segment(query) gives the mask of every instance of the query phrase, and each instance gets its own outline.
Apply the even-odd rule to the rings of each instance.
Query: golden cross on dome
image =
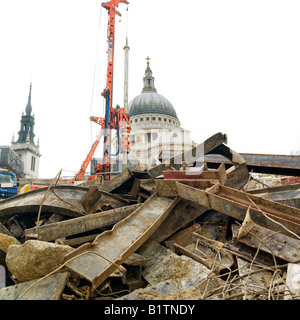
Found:
[[[151,60],[147,55],[146,61],[147,59],[147,66],[148,68],[150,64],[150,60]]]

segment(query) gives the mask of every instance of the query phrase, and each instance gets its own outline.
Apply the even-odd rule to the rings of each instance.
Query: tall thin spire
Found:
[[[34,136],[35,138],[34,129],[34,125],[35,123],[34,116],[30,114],[32,113],[31,99],[32,83],[30,83],[30,87],[27,105],[25,109],[26,114],[22,113],[22,115],[20,123],[20,130],[18,133],[19,137],[17,141],[17,143],[23,142],[27,142],[29,141],[34,144]]]
[[[32,111],[31,100],[31,95],[32,85],[32,81],[30,84],[29,96],[28,97],[28,102],[25,110],[26,114],[26,115],[30,115]]]
[[[124,108],[126,113],[128,113],[128,83],[129,65],[129,52],[130,48],[128,45],[128,37],[126,37],[126,44],[124,48],[123,48],[125,51],[124,71]]]

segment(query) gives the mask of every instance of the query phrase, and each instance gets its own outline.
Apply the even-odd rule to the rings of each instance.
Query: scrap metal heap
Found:
[[[0,202],[0,299],[38,299],[93,300],[97,299],[144,300],[191,300],[274,300],[299,299],[300,289],[297,280],[300,267],[300,184],[247,191],[251,177],[243,157],[227,146],[226,134],[217,133],[192,149],[170,159],[169,163],[162,163],[147,171],[131,171],[127,169],[111,180],[89,186],[55,185],[28,192]],[[223,155],[232,164],[228,169],[223,163],[216,169],[208,169],[206,163],[195,168],[195,159],[204,155]]]

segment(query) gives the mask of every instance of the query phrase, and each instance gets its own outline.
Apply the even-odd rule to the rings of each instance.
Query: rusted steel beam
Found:
[[[239,153],[246,160],[247,166],[249,171],[264,173],[271,173],[275,174],[284,175],[300,176],[300,155],[281,155],[265,154],[261,154]],[[224,163],[227,165],[231,163],[224,156],[217,154],[208,154],[204,156],[204,161],[213,166],[217,166],[222,163]]]
[[[243,187],[248,181],[249,177],[249,172],[247,167],[245,163],[228,168],[226,171],[226,180],[224,184],[226,186],[233,188],[239,189]]]
[[[221,164],[219,168],[216,170],[204,170],[200,172],[190,171],[185,170],[181,171],[177,171],[169,170],[163,172],[163,175],[165,180],[169,179],[184,180],[197,180],[201,179],[208,180],[217,180],[221,182],[223,185],[226,181],[226,172],[225,165]]]
[[[248,193],[265,198],[270,200],[275,201],[289,205],[300,209],[300,184],[294,184],[292,185],[286,185],[269,188],[250,190]]]
[[[60,273],[52,274],[48,274],[46,277],[18,283],[14,285],[9,286],[5,288],[0,289],[0,300],[32,300],[30,301],[39,300],[61,300],[61,296],[64,289],[68,281],[70,276],[70,272],[62,272]]]
[[[45,197],[48,187],[38,189],[25,193],[16,196],[11,198],[5,199],[0,202],[0,210],[5,216],[9,217],[17,214],[34,213],[38,213],[41,203],[42,205],[42,212],[59,213],[65,215],[77,217],[85,215],[86,213],[83,207],[79,202],[79,201],[86,193],[89,189],[84,187],[70,185],[70,186],[61,185],[51,188],[46,197]]]
[[[243,222],[243,223],[238,232],[237,240],[251,247],[257,248],[289,262],[300,262],[300,241],[285,235],[260,226],[256,224],[252,221],[250,213],[248,211]]]
[[[80,204],[83,206],[87,213],[91,214],[97,211],[101,211],[104,209],[102,208],[107,208],[112,209],[124,206],[129,204],[129,201],[118,196],[100,189],[99,185],[95,185],[84,195],[80,201]]]
[[[36,228],[26,229],[25,232],[25,240],[32,239],[37,239],[43,241],[50,241],[93,230],[110,226],[120,221],[125,218],[140,206],[140,204],[134,204],[136,205],[127,206],[102,212],[58,222],[49,224],[48,225],[40,226],[37,231]]]
[[[210,180],[200,179],[202,180],[194,179],[187,180],[166,179],[156,179],[155,182],[156,189],[159,196],[171,197],[178,196],[178,192],[176,186],[176,182],[180,181],[180,183],[199,189],[204,189],[209,188],[213,186],[220,181],[216,180]]]
[[[221,155],[226,158],[232,163],[235,165],[240,165],[246,163],[246,161],[243,157],[242,155],[231,149],[223,144],[221,144],[215,148],[207,153],[208,154],[216,154]]]
[[[236,219],[243,221],[245,217],[248,208],[251,207],[250,212],[254,221],[260,225],[275,231],[279,231],[285,234],[288,232],[278,224],[273,222],[269,217],[278,222],[291,231],[299,235],[300,235],[300,209],[288,206],[280,203],[265,199],[231,188],[220,185],[217,185],[209,190],[204,190],[198,189],[176,182],[177,194],[179,196],[205,206],[209,209],[213,209],[231,216]]]
[[[189,201],[185,199],[181,199],[177,205],[162,223],[154,233],[151,237],[152,240],[159,242],[163,241],[167,239],[177,231],[184,227],[200,216],[207,211],[207,208],[196,203]]]
[[[223,269],[230,269],[234,263],[234,259],[231,253],[225,250],[223,243],[215,240],[209,239],[196,233],[193,233],[193,241],[195,242],[184,247],[176,243],[173,244],[176,250],[180,253],[184,254],[205,265],[215,273],[219,274]]]
[[[149,173],[153,179],[161,175],[166,168],[172,167],[176,169],[180,168],[184,162],[188,164],[193,163],[199,158],[203,158],[203,156],[211,151],[220,145],[227,142],[227,138],[226,134],[223,134],[219,132],[206,140],[202,143],[191,149],[180,154],[175,156],[169,160],[168,159],[168,164],[160,164],[150,169]]]
[[[87,243],[75,250],[70,254],[66,256],[64,261],[66,267],[92,283],[92,290],[94,290],[135,251],[150,237],[179,201],[179,198],[173,198],[160,197],[155,193],[136,210],[132,214],[115,225],[112,230],[106,231],[98,236],[93,243]]]
[[[102,185],[99,186],[99,189],[108,192],[112,192],[119,188],[124,184],[128,182],[132,179],[132,181],[134,176],[133,173],[127,168],[121,172],[121,173],[114,177],[109,181],[105,181]]]

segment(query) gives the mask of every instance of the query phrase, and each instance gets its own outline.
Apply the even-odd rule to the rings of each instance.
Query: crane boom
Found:
[[[106,86],[101,95],[106,99],[105,118],[94,117],[90,117],[90,120],[95,122],[101,125],[101,131],[92,146],[91,149],[76,176],[72,181],[81,181],[99,143],[102,136],[104,136],[104,146],[103,150],[104,154],[104,163],[100,163],[95,167],[96,176],[105,173],[105,179],[109,180],[110,165],[111,133],[112,129],[117,130],[118,138],[118,151],[116,155],[120,152],[129,152],[129,147],[130,143],[129,138],[129,133],[131,129],[130,124],[129,116],[125,111],[125,109],[118,106],[116,108],[112,108],[113,87],[114,62],[115,24],[115,16],[117,15],[121,16],[117,9],[120,3],[129,4],[128,0],[111,0],[101,4],[108,12],[109,19],[107,32],[108,48],[108,58],[107,73]]]
[[[107,77],[106,86],[101,94],[106,100],[105,116],[104,135],[104,144],[103,148],[104,154],[104,159],[105,159],[103,164],[98,164],[95,170],[98,175],[103,172],[110,172],[110,158],[111,154],[109,150],[111,149],[111,137],[112,129],[117,129],[119,135],[119,123],[118,110],[112,107],[113,89],[114,61],[115,33],[115,18],[116,14],[121,16],[117,9],[120,3],[129,4],[128,0],[112,0],[102,4],[102,8],[103,6],[108,12],[109,20],[107,33],[108,49],[108,54]],[[121,119],[122,122],[124,119],[127,123],[127,127],[129,127],[130,129],[129,116]],[[118,135],[119,146],[120,150],[120,137]],[[109,179],[109,177],[106,173],[106,179]],[[129,148],[129,138],[128,140],[128,150]]]

